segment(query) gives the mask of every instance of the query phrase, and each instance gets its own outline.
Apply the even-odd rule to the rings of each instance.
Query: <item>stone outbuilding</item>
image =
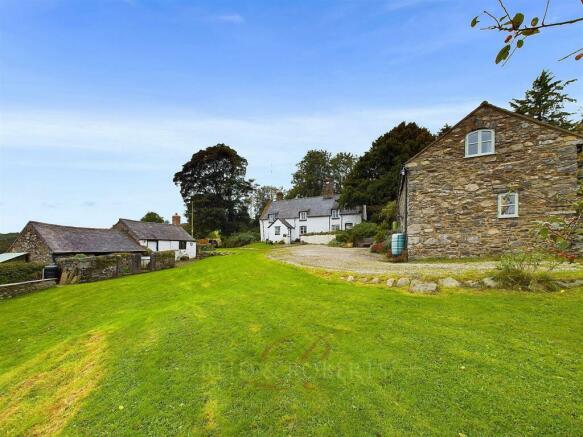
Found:
[[[581,151],[583,136],[495,106],[484,102],[447,132],[405,164],[399,200],[399,218],[402,230],[407,234],[407,248],[410,259],[430,257],[459,257],[489,255],[533,247],[536,243],[535,222],[553,215],[568,215],[574,213],[572,205],[577,198],[578,174],[581,178]]]
[[[120,253],[143,253],[146,249],[140,245],[124,232],[116,229],[85,228],[79,227],[65,226],[29,221],[10,248],[9,252],[27,253],[29,261],[51,264],[58,258],[72,256],[79,254],[90,255],[100,255]]]

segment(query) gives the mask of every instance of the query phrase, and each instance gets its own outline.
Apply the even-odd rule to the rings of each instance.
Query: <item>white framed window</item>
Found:
[[[345,223],[345,230],[349,230],[352,229],[353,225],[353,223]]]
[[[305,211],[300,211],[299,214],[299,219],[303,221],[307,220],[307,212]]]
[[[268,219],[269,223],[273,223],[275,220],[275,214],[268,214]]]
[[[280,226],[276,226],[274,227],[275,235],[280,235],[281,228]]]
[[[307,226],[300,226],[300,235],[303,235],[307,233]]]
[[[339,211],[336,209],[332,209],[331,212],[331,218],[334,219],[338,219],[339,217]]]
[[[509,218],[518,217],[518,193],[504,193],[498,195],[498,218]]]
[[[495,138],[494,130],[490,129],[480,129],[467,134],[465,140],[465,157],[470,157],[494,154],[495,152],[495,148],[494,144]]]
[[[332,225],[331,228],[332,231],[339,231],[340,229],[340,225]]]

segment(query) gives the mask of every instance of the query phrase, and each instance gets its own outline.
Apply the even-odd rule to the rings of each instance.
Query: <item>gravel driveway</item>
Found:
[[[453,262],[439,263],[435,262],[425,263],[419,261],[407,263],[389,263],[384,256],[370,253],[369,249],[361,248],[339,248],[320,245],[300,245],[278,248],[270,252],[269,256],[274,259],[301,266],[312,267],[336,271],[343,271],[366,274],[421,274],[442,275],[472,271],[487,271],[495,269],[495,262]],[[561,269],[573,269],[577,267],[561,266]]]

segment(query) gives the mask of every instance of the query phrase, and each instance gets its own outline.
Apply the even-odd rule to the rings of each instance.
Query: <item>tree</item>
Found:
[[[415,123],[402,122],[391,130],[374,141],[371,147],[357,162],[353,170],[346,180],[339,202],[344,206],[353,206],[366,204],[369,212],[373,213],[373,220],[379,219],[376,214],[387,202],[397,199],[400,179],[400,171],[406,161],[419,152],[435,139],[428,129],[419,126]]]
[[[524,99],[514,99],[510,101],[510,105],[515,112],[530,116],[540,121],[546,122],[563,128],[570,129],[574,128],[576,124],[568,118],[574,114],[564,111],[564,104],[576,102],[576,100],[566,95],[563,91],[568,85],[576,81],[575,79],[565,81],[555,80],[554,76],[547,70],[543,70],[541,74],[534,80],[531,89],[526,91]]]
[[[330,159],[331,175],[332,179],[334,183],[335,192],[339,194],[342,190],[345,180],[352,170],[357,160],[356,156],[350,153],[344,152],[340,152]]]
[[[213,230],[220,230],[222,234],[228,235],[245,228],[249,225],[248,205],[245,200],[253,190],[252,181],[245,179],[247,164],[247,160],[238,155],[235,150],[224,144],[218,144],[195,153],[190,160],[183,165],[182,170],[176,173],[173,180],[176,185],[180,187],[180,191],[186,206],[186,216],[190,219],[192,211],[194,218],[195,235],[203,237]]]
[[[285,196],[285,191],[283,187],[279,187],[267,185],[263,186],[256,184],[254,188],[253,192],[251,196],[251,203],[250,208],[252,217],[257,220],[266,205],[268,201],[272,201],[276,199],[277,193],[280,192]]]
[[[332,171],[330,162],[331,158],[330,153],[324,150],[309,150],[301,161],[297,165],[297,170],[292,176],[292,187],[287,194],[286,198],[305,197],[309,197],[321,195],[323,185],[326,180],[331,177]]]
[[[164,223],[166,222],[163,217],[156,213],[157,212],[149,211],[140,219],[140,221],[145,222],[160,223]]]
[[[522,48],[526,39],[531,36],[538,34],[544,29],[583,22],[583,17],[577,17],[567,20],[551,22],[546,21],[550,5],[552,0],[547,0],[542,20],[535,16],[529,21],[525,19],[525,14],[521,12],[511,13],[502,0],[498,0],[502,10],[494,12],[485,11],[481,14],[473,18],[470,25],[474,27],[479,23],[482,16],[486,16],[490,21],[490,25],[482,28],[481,30],[494,30],[505,33],[504,46],[498,53],[495,60],[496,64],[501,62],[505,63],[509,60],[516,50]],[[583,58],[583,48],[578,48],[559,60],[563,60],[570,57],[574,57],[575,61]]]
[[[444,135],[449,132],[452,128],[448,123],[445,123],[443,127],[437,132],[436,137],[438,138]]]

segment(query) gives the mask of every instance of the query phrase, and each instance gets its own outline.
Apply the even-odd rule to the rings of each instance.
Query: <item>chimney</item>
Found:
[[[172,224],[178,226],[180,226],[181,222],[181,216],[177,213],[175,213],[172,217]]]
[[[322,191],[322,196],[325,198],[332,198],[334,195],[334,187],[333,183],[331,179],[325,179]]]
[[[276,194],[276,201],[282,201],[284,197],[283,192],[279,191]]]

